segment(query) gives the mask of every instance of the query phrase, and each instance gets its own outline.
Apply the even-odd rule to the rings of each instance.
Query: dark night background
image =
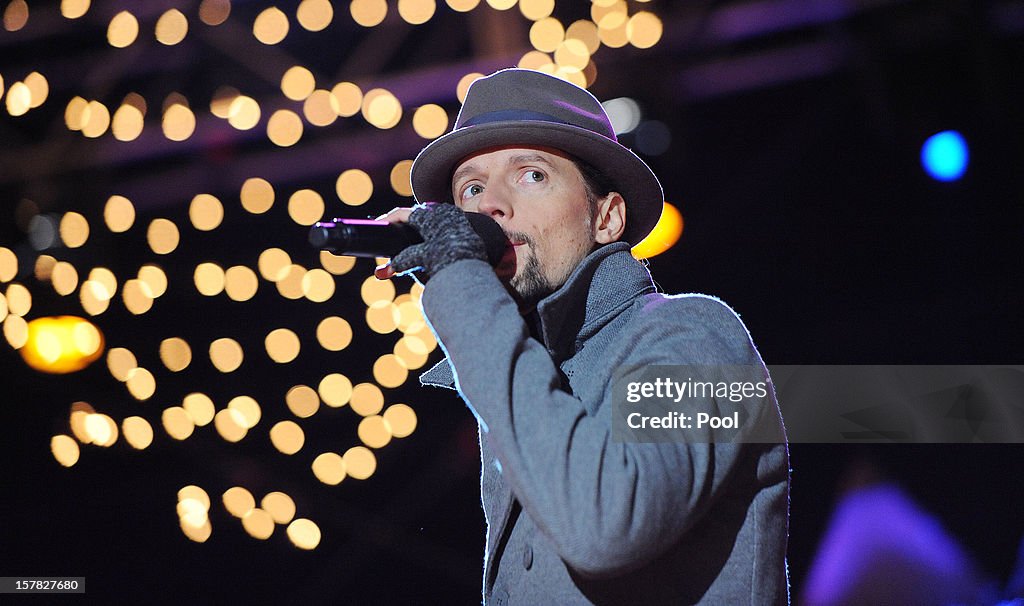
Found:
[[[275,451],[265,436],[270,423],[290,416],[282,401],[289,386],[341,371],[357,382],[371,380],[370,364],[396,340],[367,330],[357,289],[373,268],[366,259],[339,280],[328,304],[285,300],[263,279],[255,300],[242,304],[193,292],[191,271],[199,261],[253,265],[259,250],[279,245],[307,268],[318,265],[303,228],[287,218],[287,193],[307,186],[321,192],[331,213],[364,217],[408,202],[387,187],[389,168],[426,144],[411,130],[411,108],[432,101],[456,113],[455,84],[463,74],[512,65],[529,48],[527,20],[515,9],[501,13],[482,4],[469,14],[455,13],[441,2],[427,25],[408,26],[392,7],[386,22],[369,30],[355,25],[339,0],[331,27],[317,35],[294,27],[283,44],[269,48],[254,41],[248,26],[267,3],[236,1],[224,26],[206,27],[195,18],[198,2],[97,3],[81,21],[62,20],[54,2],[28,2],[33,14],[21,32],[0,31],[0,70],[6,87],[36,69],[50,80],[50,99],[23,117],[0,116],[0,244],[32,260],[16,211],[24,198],[46,213],[81,212],[93,227],[86,247],[49,252],[82,268],[104,265],[122,278],[151,260],[166,268],[172,287],[150,313],[135,318],[118,305],[94,319],[112,346],[128,346],[157,376],[158,394],[145,404],[134,401],[100,361],[80,373],[54,377],[32,371],[5,341],[0,347],[2,462],[0,504],[0,576],[86,576],[88,598],[110,602],[478,603],[484,530],[479,504],[476,424],[454,395],[407,385],[385,391],[386,402],[408,402],[420,419],[415,433],[378,451],[378,471],[369,479],[325,487],[308,470],[315,454],[358,444],[351,412],[326,408],[302,423],[307,447],[290,458]],[[602,48],[594,57],[599,76],[590,90],[601,100],[628,95],[672,134],[664,153],[644,155],[639,133],[622,136],[654,169],[687,226],[677,246],[649,261],[656,282],[667,292],[703,292],[721,297],[741,315],[768,364],[1021,364],[1022,285],[1024,1],[731,1],[629,3],[630,11],[651,10],[665,21],[664,38],[651,50]],[[938,519],[1000,587],[1011,573],[1024,532],[1024,448],[1019,444],[793,444],[789,562],[795,603],[834,505],[848,489],[876,479],[892,479]],[[243,133],[208,115],[208,103],[215,88],[228,83],[260,99],[277,99],[279,68],[305,64],[324,81],[388,87],[408,110],[393,130],[377,130],[357,116],[324,128],[309,127],[295,148],[276,148],[256,129]],[[50,436],[68,432],[68,405],[83,399],[117,419],[137,413],[154,423],[155,442],[147,449],[85,447],[76,466],[61,468],[49,453]],[[176,443],[159,427],[159,411],[197,388],[219,402],[244,392],[262,403],[264,419],[240,444],[226,444],[209,426]],[[234,484],[258,494],[281,489],[324,531],[320,547],[308,553],[292,547],[280,526],[268,541],[256,541],[215,501]],[[145,134],[131,143],[85,138],[64,128],[63,107],[76,94],[115,104],[133,90],[151,104]],[[311,337],[296,361],[282,367],[259,355],[264,333],[281,325],[311,336],[318,319],[331,313],[348,317],[356,333],[350,348],[328,356]],[[970,165],[962,180],[940,184],[921,170],[918,150],[928,135],[958,129],[971,146]],[[176,492],[191,483],[211,494],[213,534],[205,544],[192,543],[177,528]],[[170,90],[189,97],[200,124],[190,140],[176,144],[159,137],[158,107]],[[241,371],[221,376],[203,358],[203,344],[225,334],[240,340],[248,355]],[[333,192],[337,174],[355,166],[372,176],[376,193],[364,208],[343,207]],[[249,176],[263,176],[274,184],[278,199],[270,213],[254,218],[238,206],[238,187]],[[224,201],[225,223],[202,235],[188,227],[188,201],[205,191]],[[139,228],[158,216],[181,226],[182,244],[174,254],[156,260]],[[16,278],[33,292],[32,317],[80,312],[75,296],[63,298],[30,276]],[[152,39],[152,23],[171,6],[189,15],[191,30],[183,44],[163,48]],[[105,43],[105,23],[124,7],[138,14],[143,30],[132,48],[116,50]],[[167,336],[182,336],[193,345],[194,363],[181,377],[164,371],[156,347]],[[136,203],[136,227],[124,235],[103,229],[102,204],[115,192]],[[566,23],[588,15],[584,3],[558,2],[554,14]],[[297,1],[277,4],[292,15]]]

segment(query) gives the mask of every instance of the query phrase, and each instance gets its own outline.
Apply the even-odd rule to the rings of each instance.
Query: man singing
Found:
[[[618,142],[605,111],[589,92],[541,72],[510,68],[479,79],[470,87],[453,130],[427,146],[414,161],[411,178],[418,207],[391,211],[387,219],[412,224],[425,241],[404,250],[376,272],[382,280],[408,271],[425,283],[422,307],[448,358],[422,376],[423,384],[455,388],[478,419],[482,462],[481,490],[487,530],[482,599],[487,604],[784,604],[789,601],[785,557],[788,529],[788,454],[784,438],[774,443],[699,441],[644,442],[612,439],[613,376],[621,369],[660,365],[745,365],[766,371],[744,325],[731,309],[711,296],[658,294],[646,267],[631,256],[630,247],[650,232],[660,216],[664,197],[659,181],[642,160]],[[484,245],[464,213],[487,214],[499,224],[511,245],[505,261],[496,268],[487,263]],[[781,431],[781,420],[772,390],[754,404]]]

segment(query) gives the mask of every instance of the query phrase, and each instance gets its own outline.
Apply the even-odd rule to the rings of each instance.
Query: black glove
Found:
[[[391,265],[395,272],[402,273],[420,268],[416,275],[424,282],[445,267],[457,261],[465,259],[476,259],[487,261],[486,248],[483,241],[470,224],[462,210],[452,204],[430,203],[416,206],[409,217],[409,223],[420,235],[425,242],[405,248],[391,260]]]

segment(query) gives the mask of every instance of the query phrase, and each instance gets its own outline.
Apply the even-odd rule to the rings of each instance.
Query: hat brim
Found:
[[[416,158],[411,169],[411,181],[415,197],[419,202],[448,200],[451,196],[451,177],[457,163],[474,153],[487,148],[510,145],[536,145],[559,149],[590,164],[606,175],[626,201],[626,226],[621,240],[635,245],[652,230],[660,217],[663,208],[664,196],[658,179],[642,159],[622,145],[594,132],[571,125],[535,120],[515,120],[494,122],[464,127],[442,136],[425,147]]]

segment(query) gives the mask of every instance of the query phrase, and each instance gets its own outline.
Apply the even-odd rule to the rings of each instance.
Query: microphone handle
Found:
[[[342,255],[373,258],[380,257],[393,257],[409,246],[423,242],[422,237],[414,228],[406,224],[392,224],[385,221],[364,219],[335,219],[314,223],[309,234],[309,241],[312,246]],[[495,268],[501,263],[507,251],[508,241],[501,227],[489,216],[478,213],[466,213],[466,219],[484,242],[488,262]]]
[[[409,246],[423,241],[415,229],[405,224],[392,224],[385,221],[356,219],[335,219],[331,221],[318,222],[310,229],[309,240],[314,247],[324,249],[336,254],[367,258],[392,257]]]

